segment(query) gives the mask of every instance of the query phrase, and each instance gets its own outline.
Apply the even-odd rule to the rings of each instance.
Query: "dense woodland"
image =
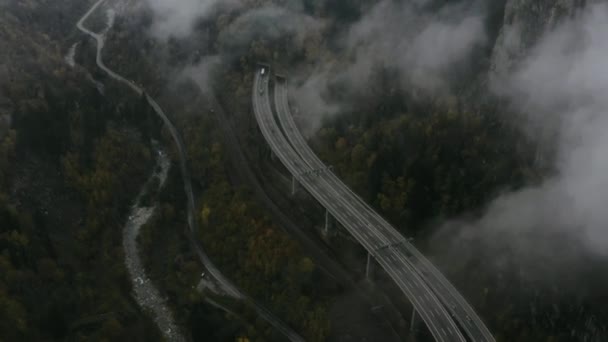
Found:
[[[206,290],[201,293],[195,290],[203,270],[186,237],[186,201],[174,143],[146,102],[104,77],[94,64],[94,42],[82,37],[73,26],[89,4],[19,0],[0,10],[0,131],[0,341],[79,340],[161,340],[161,336],[150,317],[134,302],[123,259],[121,233],[128,209],[153,167],[151,138],[158,140],[169,152],[173,164],[166,187],[146,200],[157,205],[157,212],[143,229],[140,241],[149,275],[165,294],[187,336],[196,341],[225,341],[243,337],[260,342],[284,339],[252,311],[250,304],[228,300]],[[309,71],[321,57],[339,62],[344,57],[334,50],[339,28],[358,18],[364,1],[317,1],[304,1],[307,14],[331,20],[324,32],[313,32],[299,45],[292,33],[268,37],[261,34],[243,42],[229,39],[239,11],[202,21],[191,37],[160,42],[145,33],[151,19],[148,11],[118,20],[109,35],[107,65],[140,83],[159,100],[177,126],[185,144],[197,202],[198,239],[220,269],[244,291],[270,309],[310,341],[325,341],[331,334],[330,310],[337,290],[299,244],[277,225],[249,189],[238,181],[230,165],[221,131],[210,110],[214,106],[193,83],[183,84],[172,75],[181,74],[185,66],[205,61],[206,54],[222,57],[209,82],[234,129],[248,159],[256,163],[273,163],[252,118],[250,98],[252,74],[256,61],[265,60],[280,68],[296,64]],[[422,248],[440,221],[461,215],[476,215],[495,194],[539,181],[544,171],[534,164],[536,147],[508,118],[500,103],[491,99],[476,100],[463,96],[416,97],[392,78],[390,70],[377,69],[367,93],[346,94],[338,88],[332,95],[353,105],[325,121],[309,142],[342,179],[408,236],[415,236]],[[496,275],[484,265],[484,254],[475,261],[446,272],[487,321],[499,341],[571,341],[571,331],[592,324],[587,317],[607,318],[600,290],[590,284],[580,296],[519,280],[517,260],[512,262],[509,271]],[[71,70],[62,58],[73,42],[79,42],[78,66]],[[204,298],[212,298],[231,308],[235,316],[208,305]],[[100,93],[91,78],[105,82],[105,94]],[[272,1],[254,1],[242,12]],[[474,85],[461,83],[459,96]],[[95,26],[102,26],[103,18],[96,17]],[[450,256],[437,251],[439,261]],[[530,302],[542,314],[531,313]],[[12,114],[10,121],[2,119],[5,112]]]
[[[7,99],[12,113],[12,129],[2,134],[2,150],[0,199],[0,285],[1,319],[0,338],[4,341],[29,341],[70,339],[75,340],[118,340],[130,339],[157,340],[159,335],[150,320],[143,315],[129,294],[129,283],[121,263],[120,231],[124,216],[134,193],[143,182],[142,176],[151,164],[149,150],[129,118],[137,103],[125,103],[125,110],[118,110],[119,99],[108,101],[100,96],[81,70],[73,72],[65,65],[59,44],[43,32],[50,23],[37,17],[46,15],[56,7],[18,1],[11,10],[0,13],[0,41],[3,45],[1,64],[9,66],[9,78],[2,80],[2,97]],[[34,19],[40,26],[28,24]],[[59,31],[63,27],[52,25]]]
[[[159,335],[131,297],[122,255],[121,232],[127,210],[152,167],[150,137],[159,138],[172,149],[176,148],[144,100],[107,86],[104,96],[98,92],[85,69],[70,70],[63,60],[59,44],[38,32],[55,25],[40,18],[59,9],[44,4],[18,3],[8,12],[3,12],[2,41],[5,46],[2,65],[10,65],[10,80],[2,84],[2,90],[12,110],[12,125],[2,130],[2,193],[2,279],[0,290],[2,304],[2,340],[74,339],[79,340],[156,340]],[[312,340],[323,340],[328,330],[324,306],[311,284],[315,267],[284,234],[253,209],[256,204],[227,183],[220,146],[209,124],[187,115],[181,123],[190,156],[189,163],[205,198],[213,199],[213,207],[201,204],[199,219],[204,230],[200,237],[227,240],[227,224],[235,235],[226,243],[209,243],[209,250],[228,275],[248,292],[282,313]],[[185,237],[185,201],[181,177],[175,166],[166,191],[159,196],[160,210],[144,231],[144,248],[156,238],[170,242],[160,248],[167,253],[149,253],[154,258],[164,255],[177,262],[162,267],[150,260],[152,275],[168,270],[159,281],[176,306],[181,308],[179,318],[185,326],[191,326],[194,340],[206,340],[209,328],[215,330],[218,341],[243,336],[282,340],[267,324],[258,319],[247,304],[231,303],[244,316],[227,319],[221,311],[202,304],[200,295],[190,290],[197,282],[201,267],[192,255]],[[105,79],[94,67],[93,44],[84,38],[81,43],[85,52],[78,56],[78,62],[92,70],[94,78]],[[273,289],[263,286],[273,279],[287,291],[277,298],[270,298]],[[250,244],[248,252],[235,260],[225,253],[231,249],[240,250]],[[72,31],[75,20],[53,29],[59,34]],[[32,19],[40,26],[27,26]],[[32,60],[31,50],[40,51]],[[228,207],[230,211],[220,212],[221,207]],[[18,42],[24,35],[31,39]],[[74,19],[80,13],[74,8]],[[174,163],[179,162],[173,150]],[[22,49],[9,49],[20,44]]]

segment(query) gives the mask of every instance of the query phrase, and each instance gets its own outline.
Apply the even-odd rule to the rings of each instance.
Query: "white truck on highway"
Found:
[[[262,76],[265,75],[266,71],[266,68],[263,67],[260,72],[260,73]],[[259,92],[260,95],[263,95],[264,91],[264,88],[262,87],[260,87]]]

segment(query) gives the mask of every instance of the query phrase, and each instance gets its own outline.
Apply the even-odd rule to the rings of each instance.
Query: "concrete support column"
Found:
[[[415,328],[416,310],[414,306],[412,313],[410,324],[410,332],[413,333],[415,332]]]
[[[331,218],[330,215],[329,211],[326,208],[325,219],[325,234],[328,235],[329,235],[330,227],[331,224],[330,219]]]
[[[373,270],[372,269],[372,257],[371,253],[368,252],[367,258],[366,269],[366,279],[369,280],[371,279]]]
[[[292,178],[291,195],[293,196],[295,195],[297,186],[297,181],[295,176],[293,175],[292,174]]]

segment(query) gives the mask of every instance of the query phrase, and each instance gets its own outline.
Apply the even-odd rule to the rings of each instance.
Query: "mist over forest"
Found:
[[[427,317],[412,318],[412,310],[419,310],[386,265],[368,251],[350,227],[311,192],[304,173],[295,176],[271,144],[260,120],[257,98],[270,100],[269,117],[282,121],[278,90],[286,86],[287,106],[300,133],[327,170],[312,170],[326,184],[321,172],[332,172],[406,241],[428,259],[468,303],[480,321],[496,341],[605,341],[608,337],[607,318],[608,215],[603,205],[608,201],[608,75],[608,2],[601,0],[351,0],[102,0],[98,1],[0,0],[0,341],[76,340],[267,341],[433,341],[438,338]],[[471,334],[452,305],[443,302],[426,270],[419,272],[460,334]],[[389,242],[379,250],[402,253]],[[258,90],[260,79],[268,79],[268,90]],[[290,138],[284,126],[277,126],[278,133]],[[291,139],[285,149],[299,148]]]

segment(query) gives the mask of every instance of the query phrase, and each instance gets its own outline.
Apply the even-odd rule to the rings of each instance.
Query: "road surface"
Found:
[[[386,247],[416,270],[446,307],[452,316],[456,318],[469,337],[473,341],[486,341],[491,342],[495,341],[489,330],[474,310],[456,289],[430,261],[425,257],[394,228],[338,178],[332,171],[328,170],[318,176],[324,179],[333,191],[339,194],[350,204],[350,209],[353,214],[359,213],[359,218],[365,221],[367,225],[378,230],[388,242]],[[284,80],[278,79],[275,84],[275,104],[278,118],[284,133],[295,150],[311,169],[326,169],[325,165],[311,149],[298,129],[291,113],[288,102],[287,89]]]
[[[98,0],[85,14],[77,23],[77,27],[79,30],[95,39],[97,43],[96,62],[99,68],[105,72],[112,78],[126,85],[138,95],[145,94],[146,99],[150,105],[168,128],[177,147],[180,161],[180,168],[188,201],[188,224],[189,228],[188,233],[189,241],[196,252],[199,258],[211,276],[216,279],[226,293],[231,296],[238,299],[245,300],[252,304],[258,315],[264,319],[284,335],[291,341],[297,342],[304,341],[302,337],[264,307],[242,292],[229,280],[225,277],[211,261],[196,238],[196,234],[198,231],[197,222],[194,218],[195,209],[195,205],[190,175],[186,163],[186,154],[180,136],[172,123],[161,108],[156,101],[133,82],[117,74],[104,65],[102,54],[105,41],[105,34],[110,28],[105,29],[103,34],[94,33],[86,28],[84,24],[88,18],[105,0]]]
[[[252,97],[254,113],[263,135],[275,154],[306,190],[314,196],[357,240],[376,260],[387,272],[403,292],[407,295],[437,341],[466,341],[458,328],[442,304],[416,271],[403,258],[399,253],[394,253],[392,249],[384,247],[392,242],[368,224],[360,214],[352,211],[348,202],[327,183],[327,179],[324,175],[327,170],[318,170],[313,168],[299,156],[286,139],[276,122],[270,104],[269,89],[269,72],[262,73],[260,69],[255,75]]]

